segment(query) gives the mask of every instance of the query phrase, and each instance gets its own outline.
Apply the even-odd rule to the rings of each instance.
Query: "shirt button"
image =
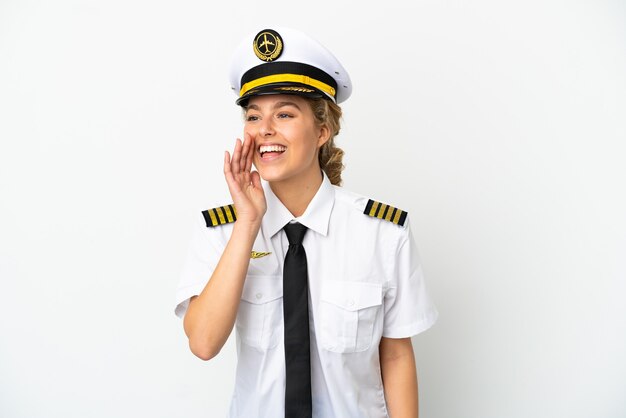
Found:
[[[262,293],[257,293],[255,296],[257,297],[255,298],[260,300],[263,296],[263,295]]]

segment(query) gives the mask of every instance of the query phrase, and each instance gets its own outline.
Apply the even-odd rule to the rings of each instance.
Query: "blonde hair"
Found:
[[[334,138],[339,132],[341,127],[340,122],[342,114],[342,109],[335,103],[326,99],[320,98],[318,99],[307,99],[311,107],[317,123],[320,127],[326,125],[330,132],[330,136],[327,142],[320,148],[318,156],[320,167],[326,174],[332,184],[340,186],[342,182],[341,173],[344,168],[343,161],[344,151],[335,145]]]

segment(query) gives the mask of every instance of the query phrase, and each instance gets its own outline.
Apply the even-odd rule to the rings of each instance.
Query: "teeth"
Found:
[[[286,147],[278,145],[266,145],[264,146],[260,146],[259,151],[262,154],[268,152],[284,152],[286,149]]]

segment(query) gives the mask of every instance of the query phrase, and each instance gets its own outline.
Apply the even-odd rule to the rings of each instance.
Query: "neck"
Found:
[[[316,171],[315,175],[309,176],[305,178],[300,177],[278,182],[271,182],[270,186],[273,192],[294,217],[298,217],[302,215],[321,186],[323,178],[321,171]]]

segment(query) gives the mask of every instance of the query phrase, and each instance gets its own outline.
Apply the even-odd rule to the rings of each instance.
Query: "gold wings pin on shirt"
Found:
[[[271,252],[263,252],[251,251],[251,259],[256,259],[264,257],[271,254]]]

